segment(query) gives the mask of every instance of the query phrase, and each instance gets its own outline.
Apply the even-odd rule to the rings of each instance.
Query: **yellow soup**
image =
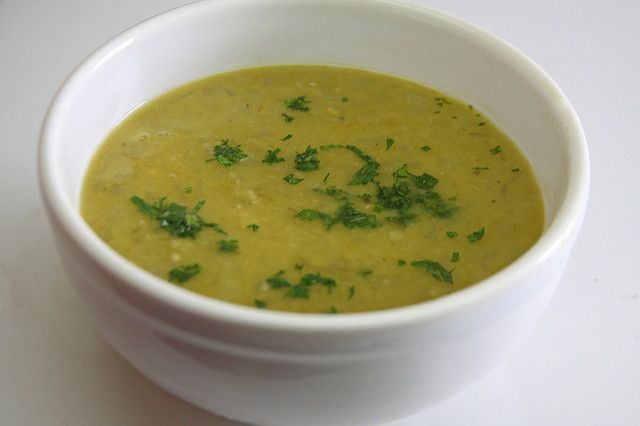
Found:
[[[436,91],[405,80],[361,70],[323,66],[286,65],[246,69],[213,76],[176,89],[140,107],[113,130],[93,160],[84,182],[81,211],[85,219],[101,238],[123,256],[152,273],[186,289],[229,302],[276,310],[335,313],[384,309],[426,301],[469,286],[505,267],[530,247],[543,231],[544,217],[542,196],[527,160],[515,145],[476,109]]]

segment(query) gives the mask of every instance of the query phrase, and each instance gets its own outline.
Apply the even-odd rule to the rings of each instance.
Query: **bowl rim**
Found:
[[[514,285],[533,269],[545,263],[565,247],[572,244],[579,230],[587,203],[590,175],[588,150],[585,136],[577,115],[570,102],[558,86],[544,70],[522,52],[492,33],[466,21],[423,5],[418,5],[402,0],[358,0],[350,2],[369,7],[375,6],[384,7],[416,17],[436,19],[489,45],[494,50],[518,63],[527,74],[556,99],[556,115],[562,114],[564,128],[568,135],[570,163],[565,193],[554,218],[547,225],[539,239],[523,254],[503,269],[471,286],[432,300],[391,309],[334,315],[263,310],[215,299],[197,294],[169,283],[140,268],[117,253],[98,237],[84,221],[78,210],[66,196],[55,163],[55,139],[57,124],[77,81],[130,40],[157,26],[205,8],[244,6],[251,3],[274,4],[282,0],[205,1],[178,7],[145,20],[124,31],[99,47],[77,66],[59,88],[48,109],[41,129],[38,156],[38,176],[41,195],[50,217],[93,261],[122,281],[155,302],[206,321],[221,321],[264,330],[274,329],[295,332],[343,332],[400,327],[408,324],[425,321],[454,312],[490,299]],[[329,7],[340,7],[341,0],[322,0]],[[297,5],[319,3],[313,0],[299,0]]]

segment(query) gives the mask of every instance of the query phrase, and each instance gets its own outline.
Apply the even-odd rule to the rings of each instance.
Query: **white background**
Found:
[[[452,399],[392,425],[640,425],[640,81],[640,3],[636,0],[515,0],[436,0],[423,3],[466,19],[499,35],[534,59],[558,82],[574,105],[582,121],[589,143],[592,171],[591,198],[584,225],[561,285],[545,314],[530,336],[493,373]],[[183,0],[82,0],[34,1],[0,0],[0,425],[235,425],[179,400],[148,381],[126,363],[95,333],[82,306],[60,271],[36,185],[36,151],[39,127],[49,101],[68,73],[97,46],[138,21],[187,2]]]

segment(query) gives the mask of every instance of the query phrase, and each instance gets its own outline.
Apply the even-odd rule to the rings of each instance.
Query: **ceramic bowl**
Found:
[[[559,281],[582,222],[588,195],[589,173],[586,143],[578,118],[562,91],[536,64],[502,40],[470,24],[432,10],[388,0],[239,0],[201,2],[173,10],[141,23],[100,47],[71,74],[53,100],[42,128],[39,167],[41,190],[63,264],[104,338],[134,366],[166,390],[205,409],[233,419],[258,424],[296,425],[331,424],[372,424],[412,414],[449,397],[489,372],[530,329],[541,315]],[[511,136],[529,158],[544,193],[548,225],[538,242],[512,264],[476,285],[437,300],[387,311],[338,315],[297,314],[266,311],[234,305],[200,296],[158,279],[119,256],[94,234],[79,214],[79,192],[89,160],[110,130],[134,108],[174,87],[210,74],[249,66],[286,63],[343,65],[378,71],[420,82],[475,105]]]

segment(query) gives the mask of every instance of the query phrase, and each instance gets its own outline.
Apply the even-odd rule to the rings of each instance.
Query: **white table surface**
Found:
[[[581,118],[589,142],[592,171],[591,199],[582,231],[564,277],[546,313],[526,341],[491,374],[448,401],[392,425],[640,425],[640,51],[640,2],[636,0],[483,0],[436,0],[422,2],[480,25],[512,43],[545,68],[569,96]],[[80,0],[34,1],[0,0],[0,425],[228,425],[235,424],[187,404],[154,385],[126,363],[95,333],[82,305],[61,274],[37,188],[35,159],[39,127],[48,103],[67,74],[97,46],[138,21],[187,2],[183,0]]]

